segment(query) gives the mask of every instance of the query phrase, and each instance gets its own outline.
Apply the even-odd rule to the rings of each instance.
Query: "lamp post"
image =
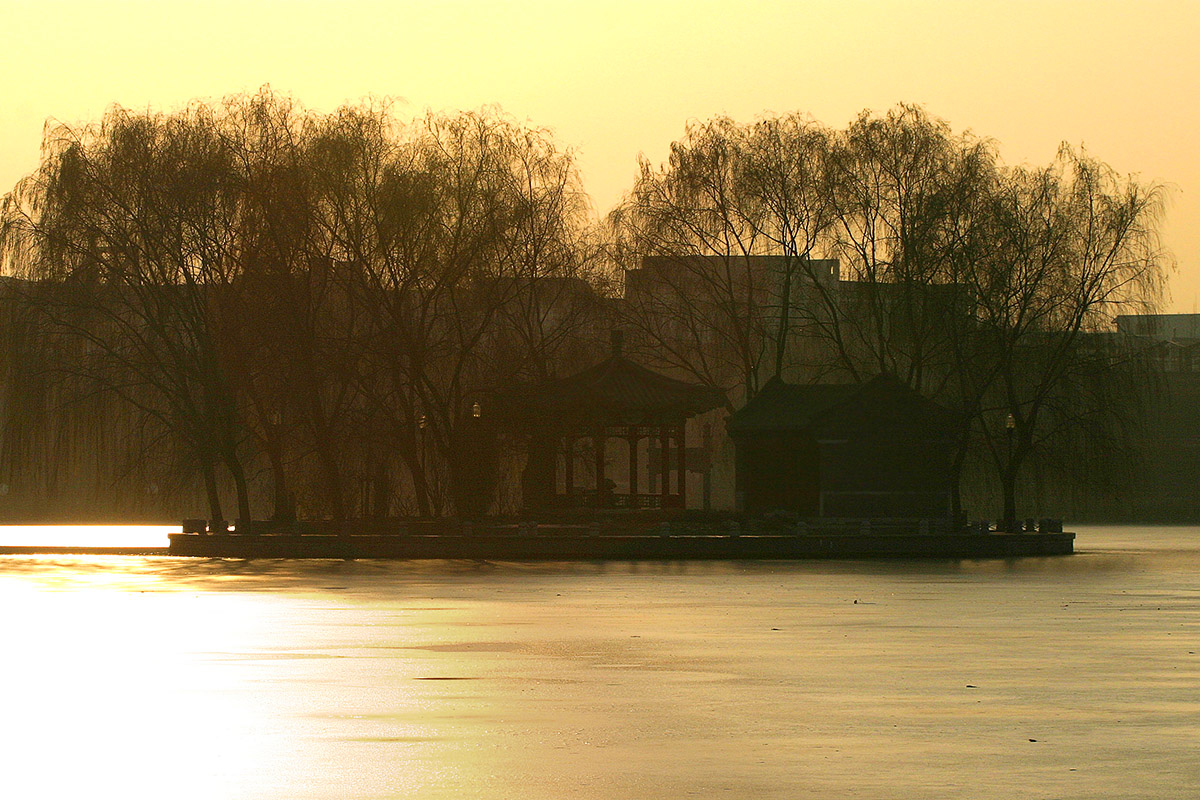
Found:
[[[417,460],[421,464],[423,469],[427,460],[426,451],[426,445],[428,418],[425,413],[420,413],[417,418]]]
[[[480,400],[474,400],[469,408],[470,416],[466,419],[457,448],[457,504],[461,512],[472,518],[486,514],[490,489],[487,479],[491,465],[487,455],[487,444],[482,422],[482,406]]]
[[[1015,476],[1012,465],[1013,453],[1013,440],[1016,427],[1016,420],[1014,414],[1010,412],[1007,415],[1005,423],[1007,447],[1007,458],[1006,465],[1007,477],[1006,482],[1008,495],[1005,499],[1005,512],[1004,526],[1005,532],[1014,533],[1016,519],[1015,508]]]

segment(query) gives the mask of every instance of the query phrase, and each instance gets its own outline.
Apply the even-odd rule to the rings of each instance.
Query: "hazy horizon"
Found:
[[[0,50],[11,79],[0,105],[0,193],[36,167],[46,119],[75,124],[98,120],[110,105],[171,111],[197,98],[215,100],[268,85],[317,112],[327,112],[369,96],[396,98],[398,115],[496,105],[510,115],[553,130],[559,145],[576,150],[585,189],[603,216],[634,183],[639,153],[659,164],[689,121],[723,114],[745,122],[767,113],[804,111],[830,127],[842,127],[864,109],[883,111],[902,102],[919,104],[954,127],[995,140],[1006,163],[1048,164],[1062,141],[1083,146],[1122,173],[1173,186],[1162,240],[1179,263],[1164,312],[1196,312],[1200,296],[1200,166],[1190,142],[1200,111],[1173,96],[1200,77],[1200,3],[1026,2],[963,4],[944,2],[752,2],[739,4],[736,16],[717,2],[599,2],[582,9],[550,3],[484,3],[473,0],[439,3],[332,2],[90,3],[63,1],[0,4]]]

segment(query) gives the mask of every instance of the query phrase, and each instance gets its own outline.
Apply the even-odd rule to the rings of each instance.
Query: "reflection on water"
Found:
[[[1191,797],[1200,783],[1200,655],[1200,528],[1098,528],[1081,530],[1076,557],[1004,561],[607,564],[501,564],[458,562],[323,562],[47,557],[0,557],[0,603],[7,613],[0,671],[7,691],[0,733],[0,796],[8,797],[383,798],[676,798],[689,797],[1136,798]]]
[[[181,531],[181,526],[147,525],[0,525],[0,546],[117,547],[165,547],[169,545],[168,534]]]

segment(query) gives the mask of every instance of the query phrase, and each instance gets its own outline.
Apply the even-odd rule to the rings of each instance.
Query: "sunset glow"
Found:
[[[0,783],[0,799],[519,800],[888,798],[1185,798],[1200,784],[1200,334],[1200,0],[165,0],[0,0]]]
[[[1080,143],[1119,171],[1176,187],[1163,238],[1179,261],[1168,310],[1193,311],[1200,293],[1200,167],[1191,145],[1200,115],[1186,93],[1200,79],[1200,6],[1186,0],[1150,2],[803,2],[686,2],[512,3],[276,2],[79,2],[7,3],[0,7],[0,59],[9,78],[0,105],[0,187],[6,189],[36,166],[43,125],[48,118],[72,122],[95,121],[110,104],[171,110],[197,98],[216,98],[269,85],[320,112],[369,96],[398,98],[400,114],[498,104],[514,117],[553,129],[562,144],[578,150],[584,181],[598,213],[605,213],[633,183],[638,153],[660,162],[688,120],[724,114],[746,121],[766,112],[806,111],[829,126],[841,127],[865,108],[884,110],[900,102],[919,103],[954,126],[996,139],[1007,163],[1049,163],[1061,142]]]

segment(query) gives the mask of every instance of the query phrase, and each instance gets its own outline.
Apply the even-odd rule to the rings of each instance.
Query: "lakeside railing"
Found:
[[[198,518],[183,521],[182,533],[195,535],[306,536],[522,536],[526,537],[633,536],[801,536],[980,535],[996,532],[986,520],[971,524],[948,518],[885,517],[865,518],[845,517],[795,518],[783,516],[754,517],[687,515],[662,516],[625,510],[619,512],[571,518],[472,519],[368,519],[344,521],[319,520],[307,521],[255,521],[230,527],[221,523],[214,525]],[[1062,533],[1062,521],[1054,519],[1025,520],[1023,533]]]

